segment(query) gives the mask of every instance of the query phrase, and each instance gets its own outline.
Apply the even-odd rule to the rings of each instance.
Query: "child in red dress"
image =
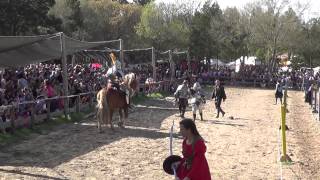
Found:
[[[182,146],[183,152],[182,150],[183,157],[181,161],[176,164],[177,168],[177,175],[179,180],[211,180],[210,170],[205,156],[206,148],[204,141],[200,135],[193,120],[189,119],[185,119],[180,122],[180,131],[184,139]]]

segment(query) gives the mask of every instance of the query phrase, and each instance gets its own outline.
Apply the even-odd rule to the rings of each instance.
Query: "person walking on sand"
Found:
[[[184,80],[182,84],[178,86],[176,92],[174,94],[175,98],[178,99],[180,116],[183,118],[184,118],[185,111],[188,104],[188,98],[190,94],[190,91],[188,85],[188,81],[186,80]]]
[[[283,91],[283,87],[280,81],[277,81],[276,87],[275,98],[276,99],[275,104],[277,104],[277,99],[279,98],[282,105]]]
[[[217,114],[216,118],[219,118],[220,111],[222,113],[222,117],[223,115],[224,117],[225,113],[222,109],[221,106],[222,100],[224,101],[226,100],[226,96],[224,88],[221,84],[219,80],[216,80],[215,82],[215,86],[214,86],[212,95],[212,99],[215,99],[215,106],[217,110]]]

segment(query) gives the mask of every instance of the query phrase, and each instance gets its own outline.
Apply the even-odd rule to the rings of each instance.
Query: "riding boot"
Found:
[[[181,117],[184,118],[185,110],[182,110],[182,114]]]
[[[196,118],[196,114],[193,114],[193,119],[195,123]]]
[[[203,121],[203,115],[204,114],[200,113],[201,121]]]
[[[218,110],[216,118],[219,118],[220,111]]]

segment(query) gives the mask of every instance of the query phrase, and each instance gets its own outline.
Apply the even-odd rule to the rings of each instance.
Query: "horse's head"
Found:
[[[123,79],[123,81],[126,86],[130,91],[130,97],[132,97],[138,90],[138,83],[139,83],[135,74],[133,73],[128,73],[130,74],[126,74]]]

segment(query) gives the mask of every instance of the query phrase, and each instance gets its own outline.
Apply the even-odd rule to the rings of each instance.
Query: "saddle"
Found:
[[[109,85],[108,90],[109,88],[114,90],[117,91],[122,94],[126,97],[126,101],[128,105],[130,104],[129,93],[128,89],[124,86],[126,85],[120,85],[119,83],[115,82],[110,82],[110,87]]]

